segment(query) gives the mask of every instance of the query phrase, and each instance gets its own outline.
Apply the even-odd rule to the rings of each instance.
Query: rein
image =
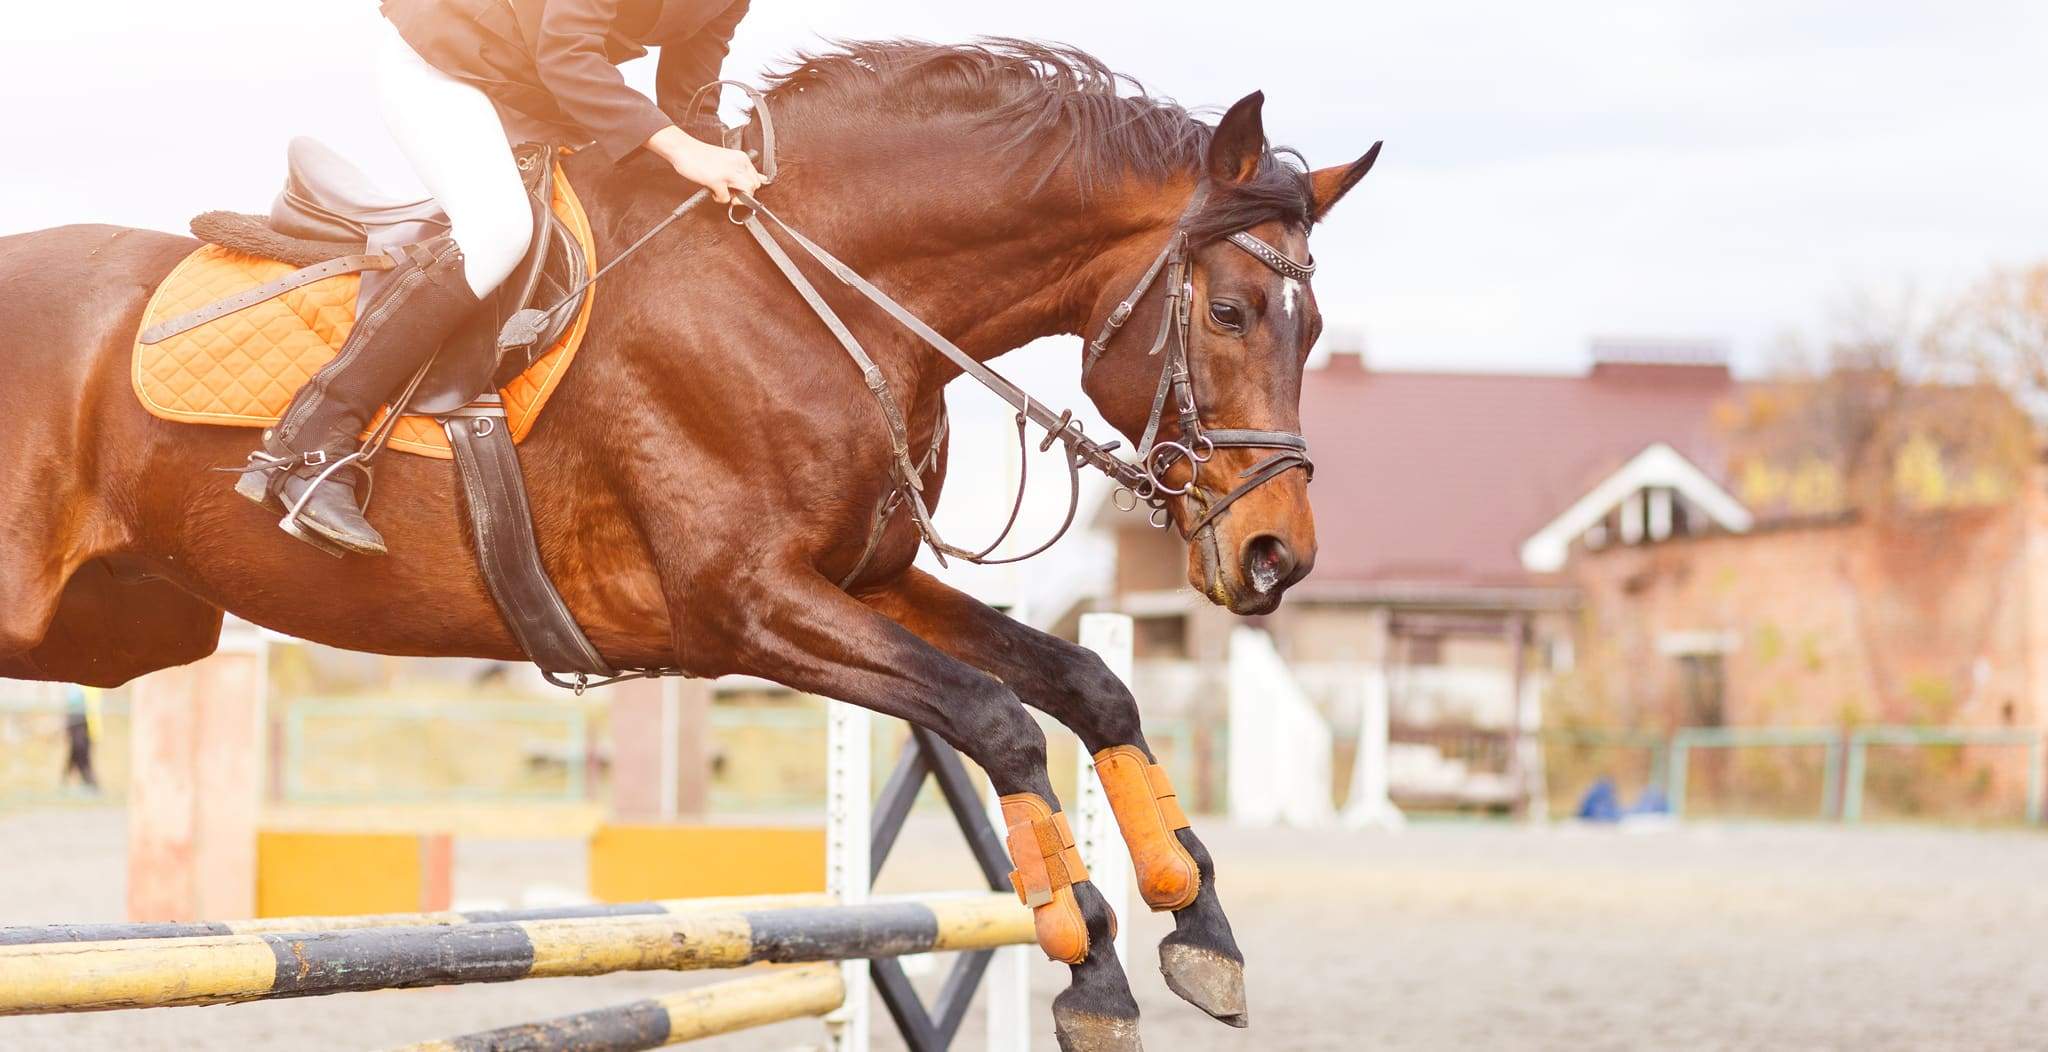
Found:
[[[1167,293],[1158,336],[1149,356],[1167,352],[1135,463],[1113,456],[1120,442],[1099,443],[1086,436],[1070,410],[1056,414],[1020,387],[984,365],[748,194],[737,194],[728,216],[750,234],[860,368],[888,423],[898,484],[884,507],[860,561],[841,585],[850,584],[865,567],[895,506],[908,503],[922,536],[943,567],[947,555],[984,566],[1019,562],[1043,552],[1070,530],[1079,509],[1079,469],[1085,465],[1103,472],[1136,502],[1150,504],[1154,526],[1166,526],[1166,497],[1192,495],[1206,506],[1187,531],[1190,537],[1209,527],[1228,506],[1260,486],[1297,467],[1314,474],[1304,437],[1293,432],[1247,428],[1203,429],[1187,354],[1193,295],[1186,223],[1198,210],[1207,193],[1199,190],[1177,223],[1170,242],[1090,344],[1083,374],[1098,361],[1136,306],[1163,272],[1167,278]],[[911,460],[905,419],[878,366],[770,231],[764,219],[808,256],[1016,410],[1021,443],[1027,421],[1046,429],[1039,451],[1061,442],[1070,482],[1069,510],[1051,538],[1023,555],[989,558],[1013,528],[1025,489],[1022,477],[1008,522],[996,540],[977,552],[952,545],[939,536],[923,496],[922,470]],[[1250,448],[1278,450],[1238,476],[1245,481],[1218,498],[1199,485],[1201,467],[1218,448]],[[1314,263],[1298,263],[1244,230],[1227,239],[1280,274],[1297,280],[1313,273]],[[1192,466],[1189,482],[1175,488],[1162,476],[1183,458]],[[1159,438],[1170,397],[1177,411],[1178,441]],[[935,462],[942,426],[924,463]]]
[[[1153,526],[1164,528],[1170,520],[1167,497],[1184,496],[1200,502],[1203,509],[1186,531],[1191,538],[1210,527],[1233,502],[1296,467],[1314,475],[1304,436],[1292,432],[1251,428],[1203,428],[1187,350],[1193,295],[1188,225],[1207,197],[1206,186],[1192,196],[1164,248],[1087,347],[1083,376],[1096,364],[1152,286],[1164,275],[1167,289],[1158,334],[1147,356],[1166,354],[1135,462],[1114,455],[1121,442],[1100,443],[1087,436],[1071,411],[1055,412],[1017,385],[974,358],[752,196],[737,193],[727,218],[744,227],[858,367],[889,427],[896,485],[879,508],[862,556],[840,584],[849,586],[867,567],[895,510],[908,504],[922,539],[944,566],[948,556],[984,566],[1024,561],[1048,549],[1070,530],[1079,510],[1081,467],[1098,469],[1117,486],[1117,505],[1127,511],[1147,504]],[[1023,466],[1012,508],[998,537],[977,551],[950,544],[939,535],[924,497],[923,471],[935,467],[946,430],[943,405],[928,453],[913,463],[904,415],[879,367],[774,235],[778,233],[848,288],[854,290],[1015,410]],[[1021,555],[991,558],[1015,526],[1028,482],[1027,425],[1045,429],[1039,452],[1061,443],[1069,481],[1069,507],[1052,537]],[[1275,450],[1239,476],[1238,486],[1218,496],[1201,484],[1200,469],[1219,447]],[[1285,278],[1307,280],[1315,271],[1314,261],[1298,262],[1248,231],[1239,230],[1225,239]],[[749,85],[721,81],[745,92],[762,127],[764,175],[773,172],[773,131],[765,96]],[[1177,488],[1163,478],[1181,459],[1190,463],[1190,479]],[[1170,399],[1176,412],[1177,441],[1159,436]]]
[[[1250,428],[1206,428],[1202,422],[1189,360],[1188,337],[1194,299],[1188,225],[1207,198],[1207,187],[1198,188],[1175,225],[1166,245],[1086,347],[1083,376],[1097,364],[1144,297],[1165,277],[1160,326],[1147,356],[1164,358],[1135,462],[1114,455],[1121,441],[1098,442],[1086,435],[1071,410],[1057,412],[969,354],[747,193],[734,193],[727,219],[744,228],[858,367],[889,428],[895,485],[878,508],[864,552],[840,586],[850,586],[868,566],[895,511],[908,504],[921,536],[943,566],[948,556],[983,565],[1021,562],[1047,550],[1070,530],[1079,512],[1081,467],[1097,469],[1116,485],[1116,505],[1126,512],[1146,504],[1152,526],[1163,528],[1170,522],[1168,497],[1186,497],[1203,507],[1185,532],[1192,540],[1238,499],[1296,467],[1314,475],[1305,438],[1295,432]],[[1015,410],[1021,455],[1028,473],[1027,425],[1036,424],[1047,432],[1038,447],[1042,454],[1059,442],[1069,478],[1069,505],[1061,525],[1048,540],[1022,555],[992,558],[1017,522],[1028,478],[1023,472],[1008,520],[996,539],[977,551],[949,544],[939,535],[924,497],[924,474],[935,469],[949,428],[943,403],[929,448],[913,460],[905,416],[877,363],[784,247],[783,238]],[[578,300],[587,287],[701,203],[709,191],[697,191],[550,309],[522,311],[537,318],[513,318],[526,327]],[[1201,484],[1201,466],[1223,447],[1275,450],[1238,476],[1242,481],[1220,496]],[[1284,277],[1306,281],[1315,271],[1314,261],[1300,262],[1242,229],[1224,239]],[[775,174],[775,135],[765,96],[751,85],[715,80],[698,93],[732,85],[749,97],[762,138],[756,161],[769,181]],[[632,678],[682,674],[676,669],[647,669],[595,681],[561,682],[577,690]],[[1190,479],[1176,488],[1163,477],[1183,459],[1190,464]],[[1160,437],[1170,403],[1175,414],[1176,439]]]

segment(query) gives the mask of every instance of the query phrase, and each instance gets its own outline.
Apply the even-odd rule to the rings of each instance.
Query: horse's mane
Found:
[[[1214,129],[1172,100],[1146,95],[1141,84],[1076,47],[1010,38],[985,38],[970,44],[942,45],[913,40],[835,41],[828,51],[801,53],[769,77],[769,98],[778,118],[814,112],[891,114],[914,117],[959,113],[1006,134],[1001,145],[1019,151],[1043,145],[1047,136],[1064,136],[1032,189],[1041,189],[1065,166],[1070,166],[1083,192],[1133,179],[1159,182],[1201,172]],[[1256,175],[1243,183],[1216,187],[1188,228],[1197,244],[1274,219],[1309,225],[1312,215],[1310,188],[1297,152],[1267,149]]]

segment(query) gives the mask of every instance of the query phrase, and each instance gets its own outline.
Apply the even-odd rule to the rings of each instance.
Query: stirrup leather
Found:
[[[1064,813],[1053,811],[1043,798],[1033,793],[1017,793],[999,798],[1007,830],[1006,845],[1015,867],[1009,877],[1021,902],[1032,909],[1039,944],[1050,959],[1070,964],[1080,964],[1088,956],[1089,938],[1086,922],[1071,886],[1089,878]]]
[[[1201,879],[1196,860],[1175,834],[1190,825],[1166,771],[1133,745],[1116,745],[1094,754],[1095,767],[1130,852],[1141,897],[1153,911],[1174,911],[1192,904],[1199,894]]]

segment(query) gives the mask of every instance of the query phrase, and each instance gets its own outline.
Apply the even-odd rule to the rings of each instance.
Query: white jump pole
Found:
[[[864,904],[869,901],[871,887],[872,743],[873,714],[862,708],[828,699],[827,888],[844,905]],[[871,1033],[870,977],[867,960],[849,960],[841,964],[846,996],[840,1008],[825,1016],[832,1052],[869,1052]]]
[[[1031,1019],[1033,1012],[1030,996],[1030,975],[1037,946],[1026,945],[1000,948],[995,951],[984,977],[987,1010],[986,1045],[989,1052],[1030,1052]],[[991,781],[985,793],[985,805],[989,821],[999,839],[1005,839],[1006,825],[996,789]],[[1012,596],[1017,597],[1008,610],[1010,617],[1027,622],[1027,604],[1022,600],[1016,579],[1018,566],[1008,566]]]
[[[1078,749],[1075,837],[1093,883],[1122,921],[1114,943],[1119,961],[1128,961],[1130,902],[1134,879],[1130,857],[1088,750],[1083,746]],[[1113,613],[1087,613],[1080,617],[1080,644],[1096,653],[1120,680],[1129,685],[1133,667],[1133,620],[1129,615]]]
[[[1030,1001],[1030,974],[1033,955],[1039,952],[1035,945],[1005,946],[996,949],[984,978],[987,1012],[987,1047],[990,1052],[1029,1052],[1032,1008]],[[990,821],[1000,839],[1005,828],[999,800],[992,785],[985,798]]]
[[[832,699],[828,705],[827,891],[849,906],[870,901],[873,713]],[[989,1052],[1028,1052],[1030,1045],[1030,969],[1033,946],[999,947],[985,977]],[[832,1052],[869,1052],[872,1029],[871,980],[866,960],[842,962],[846,993],[842,1006],[825,1017]],[[997,830],[1003,829],[999,804],[993,791],[988,796],[991,819]]]
[[[828,700],[827,891],[849,905],[869,901],[873,717],[866,709]],[[1079,748],[1077,791],[1073,807],[1077,843],[1095,886],[1119,915],[1127,917],[1134,880],[1127,850],[1085,747]],[[1029,1052],[1032,1010],[1029,979],[1035,946],[999,947],[984,978],[987,1010],[987,1048],[992,1052]],[[865,960],[843,963],[847,995],[841,1007],[826,1017],[832,1052],[868,1052],[871,1029],[870,980]],[[1118,614],[1089,614],[1082,617],[1082,644],[1097,652],[1119,678],[1128,681],[1131,673],[1133,628],[1130,617]],[[991,786],[986,798],[990,820],[1000,834],[1003,824],[999,801]],[[1115,942],[1120,959],[1128,953],[1127,923]]]

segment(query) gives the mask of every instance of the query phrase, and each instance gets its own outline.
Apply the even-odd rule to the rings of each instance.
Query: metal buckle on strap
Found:
[[[314,467],[325,465],[328,461],[328,453],[324,450],[317,449],[300,455],[303,466]]]

